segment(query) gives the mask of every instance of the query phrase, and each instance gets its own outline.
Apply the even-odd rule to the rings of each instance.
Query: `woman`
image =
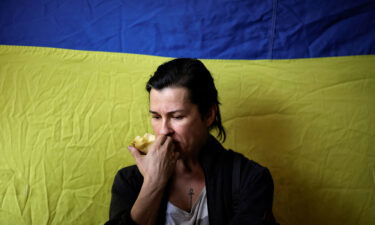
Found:
[[[273,224],[272,214],[273,184],[271,175],[267,169],[235,152],[224,149],[220,143],[208,132],[213,129],[217,129],[219,139],[225,141],[226,134],[221,122],[218,97],[217,91],[211,74],[199,60],[183,58],[172,60],[161,65],[147,83],[146,87],[150,97],[150,110],[152,127],[157,137],[146,156],[141,154],[139,150],[130,146],[129,150],[135,159],[137,165],[125,168],[119,171],[115,178],[112,190],[112,198],[110,212],[110,220],[106,224],[210,224],[216,225],[225,224]]]

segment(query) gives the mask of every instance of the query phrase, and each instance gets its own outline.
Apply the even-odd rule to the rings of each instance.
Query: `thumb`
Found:
[[[128,146],[128,149],[132,155],[135,159],[138,159],[141,155],[138,149],[132,146]]]

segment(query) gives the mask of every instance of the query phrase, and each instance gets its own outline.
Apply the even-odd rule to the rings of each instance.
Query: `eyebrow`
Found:
[[[173,110],[175,111],[171,111],[166,114],[182,113],[186,111],[184,110]],[[150,110],[148,111],[152,114],[158,114],[160,113]]]

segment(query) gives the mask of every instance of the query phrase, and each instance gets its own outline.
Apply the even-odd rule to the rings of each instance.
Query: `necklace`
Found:
[[[190,207],[189,213],[191,213],[192,209],[192,205],[194,192],[193,188],[190,188],[188,194],[190,196],[190,200],[189,209]]]

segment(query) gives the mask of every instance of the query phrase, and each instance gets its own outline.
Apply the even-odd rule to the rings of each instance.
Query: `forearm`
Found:
[[[156,184],[145,180],[143,184],[139,194],[131,210],[131,219],[139,225],[154,225],[156,221],[158,214],[159,209],[163,196],[165,185]]]
[[[136,161],[138,168],[144,179],[141,189],[135,201],[130,213],[131,219],[139,225],[154,225],[156,221],[166,185],[175,168],[175,165],[179,154],[174,153],[174,145],[170,136],[161,135],[157,139],[151,147],[146,155],[141,155],[138,149],[131,146],[128,147]]]

